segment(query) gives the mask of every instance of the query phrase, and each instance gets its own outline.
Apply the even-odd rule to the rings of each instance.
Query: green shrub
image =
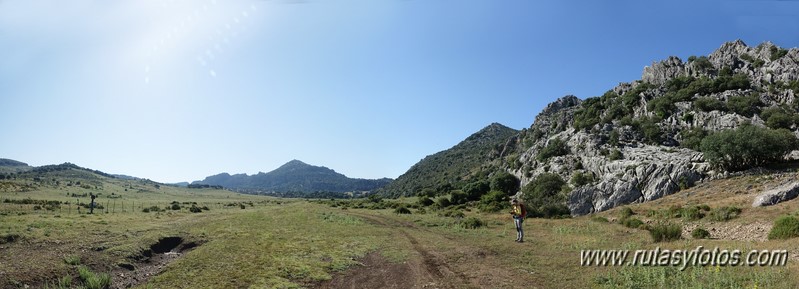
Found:
[[[629,217],[627,218],[620,219],[620,223],[624,226],[630,228],[638,228],[645,224],[640,220],[636,218]]]
[[[81,260],[80,256],[74,255],[69,255],[64,257],[64,262],[69,265],[80,265],[81,261]]]
[[[201,208],[196,206],[197,205],[192,205],[189,209],[190,212],[194,213],[198,213],[202,212],[202,209]]]
[[[509,195],[515,194],[519,190],[520,184],[520,180],[513,175],[504,171],[500,171],[502,172],[497,173],[491,178],[490,185],[491,190],[501,191]]]
[[[571,212],[565,204],[559,204],[551,203],[549,204],[544,204],[544,205],[529,211],[528,210],[528,215],[535,217],[552,218],[567,218],[571,216]]]
[[[455,209],[449,209],[439,213],[439,215],[443,216],[443,217],[462,218],[465,216],[463,212],[459,210]]]
[[[667,95],[665,96],[657,97],[651,100],[647,104],[647,109],[654,112],[658,117],[663,118],[670,116],[673,111],[676,107],[673,99]]]
[[[721,111],[726,111],[727,107],[726,107],[725,103],[718,99],[710,97],[699,97],[694,102],[694,107],[698,110],[708,112],[716,110]]]
[[[532,181],[525,186],[522,190],[524,194],[524,202],[528,210],[528,214],[537,217],[562,217],[565,213],[570,214],[568,208],[564,205],[566,198],[563,191],[568,190],[568,186],[559,175],[550,173],[545,173],[538,176]]]
[[[179,204],[175,203],[174,202],[171,206],[171,210],[180,210],[181,208],[181,206]]]
[[[426,207],[431,205],[434,204],[434,201],[428,197],[426,196],[422,197],[419,197],[419,198],[417,202],[420,206]]]
[[[770,47],[770,59],[771,61],[775,61],[784,56],[788,53],[788,50],[776,47],[777,46],[774,46]]]
[[[695,150],[700,150],[702,140],[708,135],[707,131],[699,127],[694,128],[689,130],[687,129],[682,131],[681,134],[682,141],[680,142],[680,146],[683,147]]]
[[[570,181],[571,182],[573,186],[578,187],[588,184],[592,183],[594,180],[593,174],[590,173],[576,172],[572,177]]]
[[[681,206],[677,205],[671,205],[665,212],[665,217],[668,218],[681,218],[683,214],[683,209]]]
[[[695,221],[703,218],[704,214],[698,206],[694,206],[687,208],[683,209],[682,216],[685,219],[689,221]]]
[[[692,238],[697,239],[706,239],[710,237],[710,233],[706,230],[700,227],[695,229],[694,229],[691,234]]]
[[[487,194],[483,195],[480,200],[479,207],[481,211],[488,212],[496,212],[502,210],[508,206],[508,196],[506,193],[499,191],[492,191]]]
[[[619,160],[623,159],[623,155],[619,149],[614,149],[610,152],[609,159],[609,160],[613,161],[615,160]]]
[[[662,137],[662,132],[659,126],[656,118],[645,118],[636,122],[634,126],[642,133],[644,137],[646,142],[650,144],[660,144]]]
[[[558,138],[555,138],[550,140],[546,147],[540,151],[537,157],[538,161],[545,161],[552,157],[561,156],[565,155],[569,153],[568,147],[564,141]]]
[[[768,235],[768,239],[787,239],[797,237],[799,237],[799,221],[796,217],[790,216],[781,216],[775,221],[773,226],[771,230]]]
[[[594,216],[590,219],[593,221],[601,223],[609,223],[609,220],[607,218],[600,216]]]
[[[618,131],[619,130],[614,129],[610,134],[609,137],[608,144],[615,147],[619,145],[619,141],[620,135]]]
[[[763,110],[760,116],[766,123],[769,128],[776,129],[782,128],[786,129],[790,129],[796,122],[797,118],[796,114],[785,107],[774,107]]]
[[[724,207],[712,209],[708,215],[709,219],[713,221],[721,222],[730,220],[739,216],[743,209],[733,206],[726,206]]]
[[[696,66],[696,68],[705,72],[710,72],[714,70],[715,68],[713,65],[706,56],[699,56],[693,61],[692,61]]]
[[[600,122],[600,116],[605,108],[600,98],[598,97],[587,98],[587,99],[582,102],[581,108],[576,111],[573,118],[574,120],[573,125],[575,129],[580,130],[592,127]]]
[[[464,192],[460,190],[455,190],[451,192],[450,197],[450,201],[452,205],[457,205],[466,203],[468,200],[468,195]]]
[[[471,201],[479,200],[481,196],[489,192],[491,188],[490,187],[490,183],[482,180],[474,182],[468,184],[463,187],[463,191],[468,195],[468,199]]]
[[[407,208],[403,206],[395,209],[394,212],[396,214],[411,214],[411,211]]]
[[[483,221],[478,218],[474,217],[467,217],[469,218],[464,218],[459,221],[458,223],[461,227],[469,229],[475,229],[484,226],[485,224]]]
[[[436,201],[437,206],[438,204],[438,207],[443,208],[449,207],[451,204],[449,198],[442,196],[443,197],[439,197]]]
[[[785,155],[799,146],[799,142],[792,132],[783,129],[775,130],[761,128],[751,125],[744,125],[734,130],[726,130],[709,135],[703,139],[700,147],[706,159],[714,166],[728,170],[741,170],[782,161]]]
[[[624,219],[629,217],[635,214],[633,210],[631,208],[627,207],[624,207],[620,209],[619,213],[620,219]]]
[[[660,223],[653,225],[648,228],[650,234],[654,242],[667,242],[677,240],[681,238],[682,231],[682,227],[678,224],[666,223]]]
[[[755,95],[749,95],[747,96],[733,96],[729,98],[727,102],[727,106],[729,110],[743,116],[751,117],[758,112],[758,106],[762,104],[759,97]]]

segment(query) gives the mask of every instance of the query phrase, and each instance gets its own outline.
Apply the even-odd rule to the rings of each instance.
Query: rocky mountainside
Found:
[[[714,148],[727,149],[706,140],[715,133],[752,125],[769,133],[784,128],[793,133],[793,140],[787,140],[791,148],[797,134],[799,82],[799,49],[786,50],[767,42],[751,48],[739,40],[724,44],[708,56],[690,57],[686,62],[675,56],[644,68],[641,80],[620,84],[602,96],[581,100],[573,96],[565,96],[548,105],[536,118],[531,127],[523,130],[510,140],[508,149],[502,154],[503,168],[518,176],[524,186],[543,174],[556,174],[571,185],[561,192],[572,215],[581,215],[606,210],[620,205],[653,200],[691,186],[696,182],[725,175],[731,170],[747,168],[733,165],[736,159],[727,154],[713,154],[715,163],[707,159]],[[784,155],[780,154],[775,158],[782,160]]]
[[[378,191],[382,194],[389,197],[410,196],[426,188],[435,189],[440,186],[445,185],[457,187],[463,184],[472,178],[486,177],[491,172],[497,168],[491,169],[491,161],[499,157],[509,139],[517,135],[518,131],[498,123],[493,123],[475,133],[451,148],[426,157],[416,164],[390,184]]]
[[[202,181],[196,181],[191,184],[220,185],[224,187],[250,193],[284,193],[291,192],[302,193],[325,192],[337,192],[370,191],[380,188],[391,182],[391,179],[380,179],[374,180],[349,178],[326,167],[308,165],[298,160],[293,160],[268,173],[259,173],[254,175],[238,174],[232,175],[225,173],[207,177]]]

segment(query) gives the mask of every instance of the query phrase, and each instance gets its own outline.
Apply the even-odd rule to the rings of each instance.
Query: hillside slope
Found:
[[[380,190],[380,194],[391,197],[406,196],[412,195],[425,188],[434,188],[445,184],[449,184],[457,187],[472,177],[484,176],[491,172],[491,161],[500,157],[508,140],[518,133],[518,131],[498,123],[493,123],[473,134],[453,147],[426,157],[417,163],[393,182]]]
[[[259,173],[254,175],[238,174],[232,175],[225,173],[207,177],[203,180],[192,182],[195,184],[220,185],[224,187],[251,193],[290,192],[310,193],[317,192],[336,192],[371,191],[384,186],[392,181],[386,178],[376,180],[349,178],[326,167],[309,165],[298,160],[293,160],[268,173]]]
[[[513,144],[514,157],[504,162],[503,167],[520,178],[523,186],[544,174],[555,174],[571,184],[561,192],[573,216],[602,211],[624,204],[654,200],[701,181],[728,174],[731,168],[709,162],[702,150],[702,141],[717,132],[734,129],[750,124],[756,126],[754,130],[772,133],[778,129],[785,129],[797,136],[797,113],[799,89],[799,49],[786,50],[767,42],[751,48],[739,40],[724,44],[708,56],[690,57],[686,63],[674,56],[644,68],[642,79],[629,83],[622,83],[601,96],[581,100],[573,96],[566,96],[552,103],[539,114],[531,127],[520,132]],[[750,140],[745,137],[731,143],[741,145]],[[781,154],[771,159],[785,160]],[[733,169],[747,169],[742,165]]]

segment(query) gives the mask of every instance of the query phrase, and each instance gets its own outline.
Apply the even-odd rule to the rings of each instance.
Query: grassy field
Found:
[[[667,221],[684,227],[682,240],[654,243],[647,230],[626,227],[621,224],[622,207],[592,216],[564,219],[530,219],[525,223],[526,243],[514,243],[515,230],[506,213],[483,214],[474,209],[464,208],[465,218],[444,217],[434,208],[411,209],[412,214],[398,215],[391,209],[372,210],[328,206],[324,201],[291,200],[238,194],[221,190],[154,186],[154,182],[100,179],[91,190],[84,188],[85,175],[77,189],[69,175],[46,184],[25,180],[5,181],[0,193],[0,288],[38,287],[57,288],[96,288],[132,285],[139,288],[254,288],[351,287],[344,278],[383,288],[390,284],[418,288],[793,288],[797,287],[796,240],[768,240],[765,236],[775,218],[799,211],[799,203],[789,202],[766,208],[750,208],[752,197],[764,189],[798,177],[793,173],[779,175],[739,177],[702,184],[650,203],[627,206],[644,225]],[[745,250],[784,249],[791,253],[786,267],[689,267],[684,272],[673,266],[661,267],[632,266],[628,267],[580,266],[580,250],[693,249],[697,247]],[[707,204],[711,211],[728,205],[741,208],[740,214],[725,221],[716,221],[707,216],[696,219],[670,216],[676,209]],[[97,201],[106,207],[91,215],[75,210],[75,203],[88,202],[86,197],[72,197],[89,191],[102,194]],[[12,203],[25,199],[69,201],[58,208],[33,208],[37,205]],[[710,239],[693,239],[689,232],[698,226],[710,230]],[[474,217],[482,224],[475,229],[463,222]],[[413,205],[414,198],[397,201],[381,200]],[[155,206],[159,209],[144,213],[143,209]],[[208,210],[190,211],[191,205]]]

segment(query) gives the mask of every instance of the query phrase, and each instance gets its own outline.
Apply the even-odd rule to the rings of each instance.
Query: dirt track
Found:
[[[508,288],[513,287],[510,283],[510,272],[494,266],[494,255],[485,250],[458,243],[455,238],[435,233],[411,223],[387,217],[355,212],[347,213],[362,218],[375,225],[393,228],[398,232],[396,242],[408,242],[413,249],[414,253],[405,263],[393,263],[387,260],[377,253],[372,253],[368,255],[361,261],[363,265],[351,269],[318,286],[318,288]],[[437,240],[457,245],[456,252],[443,252],[434,245]],[[454,257],[451,253],[458,253],[459,257]]]

